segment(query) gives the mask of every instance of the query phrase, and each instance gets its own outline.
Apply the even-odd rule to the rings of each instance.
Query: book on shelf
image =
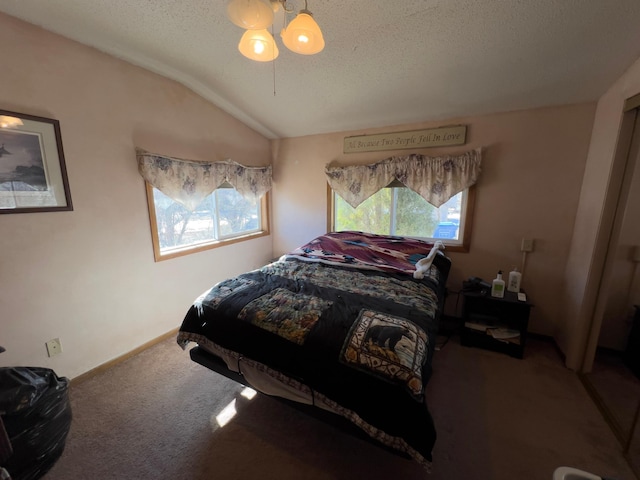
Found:
[[[497,339],[503,340],[515,338],[520,338],[520,332],[519,330],[504,328],[493,328],[489,330],[490,335]]]
[[[487,334],[496,340],[508,343],[520,343],[520,331],[518,330],[495,326],[482,322],[468,321],[464,323],[465,328]]]
[[[478,331],[485,332],[490,328],[493,328],[485,323],[481,323],[468,321],[464,323],[464,327],[474,330]]]
[[[520,331],[516,330],[504,328],[487,329],[487,333],[497,340],[505,343],[509,343],[520,344],[521,341],[520,336]]]
[[[493,316],[477,314],[471,314],[463,326],[470,329],[485,332],[490,328],[494,328],[498,327],[498,319]]]

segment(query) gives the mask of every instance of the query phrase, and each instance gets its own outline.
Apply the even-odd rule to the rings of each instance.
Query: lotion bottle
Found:
[[[505,282],[502,278],[502,272],[501,270],[497,272],[497,277],[493,280],[492,285],[491,292],[491,296],[499,298],[503,298],[505,289]]]
[[[518,270],[517,267],[513,267],[513,270],[509,274],[507,288],[508,291],[517,293],[520,291],[521,279],[521,274]]]

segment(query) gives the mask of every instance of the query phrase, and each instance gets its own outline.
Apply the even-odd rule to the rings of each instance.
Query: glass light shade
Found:
[[[265,29],[273,23],[274,16],[274,12],[269,0],[230,0],[227,5],[227,14],[230,20],[236,25],[242,28],[254,30]]]
[[[292,20],[286,28],[282,30],[281,35],[283,42],[287,48],[296,53],[307,55],[315,54],[323,50],[325,43],[321,30],[309,11],[301,10],[294,20]]]
[[[0,128],[15,128],[15,127],[23,125],[23,124],[22,120],[16,117],[0,115]]]
[[[272,35],[265,29],[261,30],[247,30],[243,35],[238,46],[239,51],[246,57],[252,60],[264,62],[275,60],[279,56],[279,51]]]

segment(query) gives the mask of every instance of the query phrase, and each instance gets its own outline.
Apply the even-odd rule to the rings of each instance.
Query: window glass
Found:
[[[215,197],[214,203],[217,207],[217,215],[212,216],[217,219],[220,237],[225,237],[257,231],[260,227],[260,213],[259,202],[248,200],[232,188],[217,189],[210,197]]]
[[[150,213],[155,221],[152,225],[152,235],[157,260],[217,246],[222,242],[257,233],[266,233],[266,224],[263,229],[263,208],[266,208],[266,201],[248,200],[232,188],[219,188],[203,200],[194,211],[190,211],[155,188],[148,185],[148,194],[152,195],[149,203]]]
[[[465,190],[453,197],[440,207],[435,207],[409,188],[403,187],[389,187],[380,190],[355,209],[334,192],[333,229],[337,231],[344,230],[355,230],[378,234],[406,236],[427,239],[439,239],[449,245],[464,245],[464,230],[470,228],[470,216],[468,210],[469,191]]]

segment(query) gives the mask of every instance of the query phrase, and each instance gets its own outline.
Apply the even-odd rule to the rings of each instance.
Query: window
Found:
[[[439,208],[433,206],[418,194],[398,182],[394,182],[389,186],[380,190],[355,208],[351,206],[338,195],[330,189],[330,214],[331,224],[328,228],[333,231],[350,230],[358,230],[376,234],[406,236],[432,240],[442,240],[449,251],[467,251],[470,237],[474,190],[473,186],[454,196]]]
[[[249,201],[230,186],[217,189],[203,200],[194,211],[190,211],[147,183],[147,194],[155,259],[159,261],[224,245],[268,234],[268,220],[267,216],[268,192],[259,200]]]

